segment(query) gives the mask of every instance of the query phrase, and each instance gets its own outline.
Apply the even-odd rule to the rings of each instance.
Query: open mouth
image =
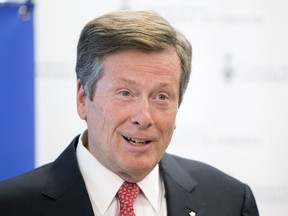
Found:
[[[128,137],[123,136],[124,139],[133,144],[139,145],[143,145],[151,143],[151,141],[149,140],[140,139]]]

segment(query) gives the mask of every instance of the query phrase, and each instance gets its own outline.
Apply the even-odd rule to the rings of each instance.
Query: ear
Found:
[[[77,83],[77,110],[78,114],[81,119],[86,120],[86,108],[85,103],[86,105],[86,100],[87,96],[84,90],[84,88],[80,80],[78,78]]]

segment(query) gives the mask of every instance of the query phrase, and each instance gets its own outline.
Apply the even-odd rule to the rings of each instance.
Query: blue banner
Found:
[[[34,43],[33,20],[33,4],[24,5],[8,4],[0,4],[0,181],[27,171],[34,168],[34,78]]]

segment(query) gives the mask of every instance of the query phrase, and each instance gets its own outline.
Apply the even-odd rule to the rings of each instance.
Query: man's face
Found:
[[[86,119],[88,128],[88,149],[103,165],[127,181],[140,181],[150,172],[161,159],[171,139],[175,126],[175,120],[179,104],[179,86],[181,70],[179,58],[175,51],[152,52],[148,53],[135,50],[128,50],[110,54],[104,58],[103,76],[98,81],[95,87],[92,101],[87,97],[80,82],[78,82],[78,93],[77,98],[78,114],[82,119]]]

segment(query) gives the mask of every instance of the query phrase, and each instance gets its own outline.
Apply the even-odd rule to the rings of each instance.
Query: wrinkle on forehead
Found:
[[[181,71],[181,65],[179,57],[175,51],[171,49],[172,50],[168,50],[157,52],[146,52],[138,50],[125,50],[109,54],[104,59],[104,71],[106,64],[112,65],[108,63],[113,61],[116,68],[111,68],[114,70],[118,70],[120,69],[125,70],[130,69],[136,72],[139,71],[139,68],[146,69],[145,72],[151,72],[157,74],[157,73],[161,74],[161,72],[168,71]],[[136,65],[135,61],[131,61],[131,57],[135,59],[139,59]],[[176,59],[176,64],[174,63]],[[163,54],[165,55],[158,55]]]

